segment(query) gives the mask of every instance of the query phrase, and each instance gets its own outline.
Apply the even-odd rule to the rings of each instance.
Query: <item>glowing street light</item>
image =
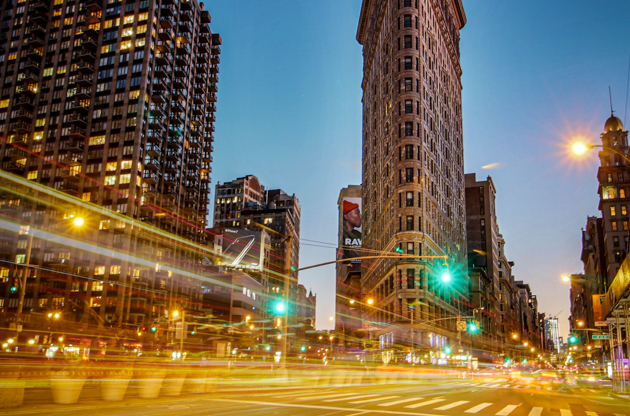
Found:
[[[73,220],[73,225],[76,227],[81,227],[84,225],[85,221],[83,217],[75,217]]]
[[[14,343],[14,339],[12,338],[10,338],[7,340],[8,344],[12,344]]]
[[[518,335],[517,333],[513,333],[512,335],[512,339],[514,339],[514,340],[518,339]]]
[[[573,145],[573,149],[574,153],[578,154],[582,154],[586,152],[588,149],[588,148],[585,144],[581,143],[576,143]]]
[[[583,322],[585,321],[581,321],[581,320],[577,322],[578,324],[578,326],[583,327],[585,323]]]
[[[374,301],[374,299],[372,298],[368,298],[367,300],[367,304],[369,305],[373,305]]]
[[[570,278],[568,275],[562,275],[561,278],[563,282],[570,282],[571,279]]]
[[[355,302],[354,298],[353,300],[352,298],[349,302],[350,304],[354,304]]]
[[[28,342],[29,345],[33,345],[35,342],[35,340],[34,339],[30,339]]]
[[[177,317],[179,314],[179,312],[177,311],[175,311],[171,314],[175,317]]]
[[[528,341],[526,341],[522,344],[526,347],[529,345]]]
[[[251,318],[250,314],[249,316],[248,314],[245,318],[246,322],[248,322]]]

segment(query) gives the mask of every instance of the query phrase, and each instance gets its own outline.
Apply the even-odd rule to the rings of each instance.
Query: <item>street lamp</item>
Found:
[[[579,155],[583,154],[588,150],[590,150],[596,147],[611,151],[623,157],[626,161],[626,162],[630,163],[630,159],[625,155],[617,150],[603,145],[591,144],[575,143],[573,146],[573,152]]]
[[[367,304],[369,305],[373,305],[374,303],[374,299],[372,298],[368,298],[367,300]]]

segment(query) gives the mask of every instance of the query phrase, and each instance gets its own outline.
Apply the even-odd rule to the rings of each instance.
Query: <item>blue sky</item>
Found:
[[[461,30],[465,172],[476,172],[479,179],[491,174],[497,189],[497,213],[508,257],[515,262],[514,276],[529,283],[539,300],[540,311],[559,316],[562,335],[568,331],[569,291],[559,280],[560,274],[580,272],[581,229],[586,223],[586,215],[597,215],[597,160],[592,156],[582,161],[569,159],[561,146],[578,133],[596,141],[610,112],[607,86],[611,86],[615,112],[624,121],[630,42],[630,2],[624,1],[463,1],[469,23]],[[221,0],[204,2],[212,17],[211,30],[222,35],[222,44],[212,184],[254,173],[266,186],[297,194],[302,208],[300,267],[334,260],[334,249],[317,247],[310,240],[335,244],[337,239],[337,200],[340,188],[361,182],[361,102],[362,48],[355,39],[361,0],[287,1],[283,0]],[[318,294],[318,327],[329,325],[328,317],[334,313],[335,267],[321,267],[300,273],[300,282]],[[481,169],[490,163],[499,163],[494,169]]]

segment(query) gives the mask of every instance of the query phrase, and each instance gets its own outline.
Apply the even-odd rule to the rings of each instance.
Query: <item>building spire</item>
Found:
[[[611,112],[611,116],[614,116],[614,112],[612,103],[612,99],[611,88],[609,85],[609,96]]]

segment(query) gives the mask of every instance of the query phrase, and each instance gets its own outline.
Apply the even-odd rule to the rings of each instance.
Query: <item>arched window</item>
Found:
[[[625,195],[625,189],[621,188],[623,189],[619,189],[619,198],[623,198],[627,197]]]
[[[608,190],[608,199],[613,199],[615,198],[615,194],[614,189],[610,188]]]

